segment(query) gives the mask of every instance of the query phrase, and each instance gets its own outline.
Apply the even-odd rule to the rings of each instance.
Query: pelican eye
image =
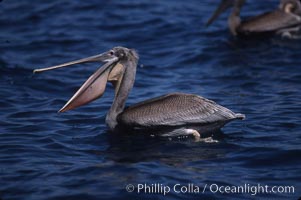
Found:
[[[114,51],[110,51],[109,53],[112,57],[114,55]]]

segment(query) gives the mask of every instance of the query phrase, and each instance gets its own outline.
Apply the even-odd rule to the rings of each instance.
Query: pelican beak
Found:
[[[107,81],[108,81],[109,77],[111,71],[118,62],[119,58],[109,52],[105,52],[105,53],[90,57],[58,65],[46,68],[38,69],[34,70],[34,73],[55,69],[68,66],[82,63],[93,62],[107,62],[102,66],[93,74],[92,74],[78,90],[70,99],[58,112],[64,112],[78,107],[86,104],[102,96],[105,90]]]
[[[207,27],[213,23],[219,16],[222,13],[232,6],[234,5],[234,1],[232,0],[222,0],[219,5],[218,7],[213,14],[209,19],[206,24]]]

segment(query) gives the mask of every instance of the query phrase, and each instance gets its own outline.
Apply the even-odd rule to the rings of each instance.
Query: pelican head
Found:
[[[105,90],[107,82],[111,82],[115,89],[115,96],[119,93],[123,80],[125,80],[124,76],[127,74],[128,68],[133,68],[130,70],[136,72],[136,67],[138,59],[138,56],[135,50],[122,47],[116,47],[108,51],[101,54],[66,63],[46,68],[38,69],[34,70],[34,73],[55,69],[68,66],[82,63],[93,62],[104,62],[105,64],[100,67],[95,73],[91,75],[79,89],[70,99],[58,112],[62,112],[70,110],[86,104],[102,96]],[[131,90],[133,79],[131,82],[127,82],[128,86]],[[135,78],[135,73],[133,75]]]
[[[219,5],[213,14],[209,19],[206,24],[206,26],[208,26],[212,24],[219,16],[220,14],[224,12],[228,9],[232,7],[234,7],[235,10],[237,10],[237,15],[239,15],[240,10],[243,5],[244,5],[245,1],[246,0],[221,0],[220,4]]]
[[[279,9],[285,12],[286,13],[292,13],[297,15],[301,15],[301,2],[298,0],[281,0],[280,2]]]

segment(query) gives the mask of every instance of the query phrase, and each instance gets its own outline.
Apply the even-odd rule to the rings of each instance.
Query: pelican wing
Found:
[[[276,11],[271,12],[260,15],[245,21],[239,26],[238,30],[241,32],[259,33],[260,32],[272,32],[294,26],[301,25],[301,17],[293,14],[286,13],[280,10],[276,10]]]
[[[244,115],[234,113],[228,109],[219,105],[212,101],[196,95],[179,93],[173,93],[166,95],[162,96],[145,101],[132,106],[128,108],[118,116],[118,122],[124,125],[134,127],[142,127],[165,126],[181,126],[191,124],[206,124],[210,123],[227,121],[238,118],[244,118]]]

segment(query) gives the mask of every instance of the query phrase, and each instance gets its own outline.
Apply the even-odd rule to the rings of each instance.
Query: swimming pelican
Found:
[[[34,70],[34,72],[40,72],[86,62],[105,62],[105,64],[86,80],[86,81],[67,103],[58,111],[61,112],[67,111],[88,103],[102,96],[105,90],[106,84],[108,81],[112,83],[115,91],[115,97],[111,107],[106,116],[106,123],[112,131],[122,131],[126,130],[135,131],[151,131],[170,136],[181,135],[192,135],[199,139],[201,133],[214,129],[219,129],[232,120],[245,118],[244,114],[237,114],[224,107],[221,106],[212,101],[196,95],[181,93],[173,93],[150,99],[125,108],[125,103],[132,88],[134,83],[138,59],[138,55],[135,50],[122,47],[116,47],[108,51],[98,55],[58,65],[52,67]]]
[[[293,38],[294,37],[293,33],[297,33],[301,27],[301,4],[299,0],[281,0],[279,6],[276,10],[259,15],[243,21],[241,21],[240,14],[241,8],[244,4],[246,0],[222,0],[214,13],[205,26],[209,26],[222,12],[233,6],[233,10],[228,18],[228,24],[231,34],[235,36],[262,36],[274,34]]]

